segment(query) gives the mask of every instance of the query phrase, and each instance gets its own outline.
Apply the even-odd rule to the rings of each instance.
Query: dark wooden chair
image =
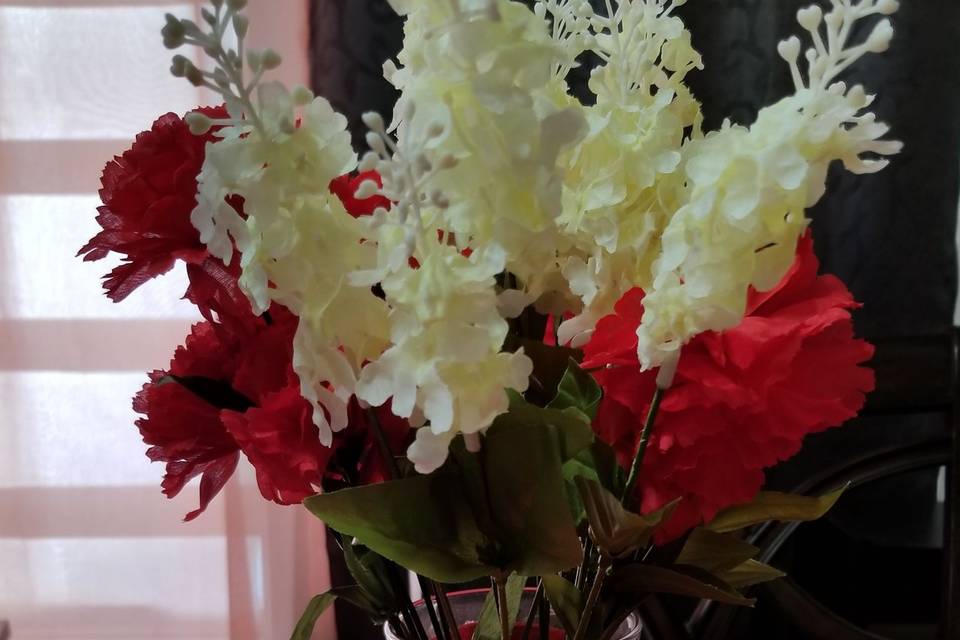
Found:
[[[815,495],[849,483],[850,494],[881,482],[898,482],[908,474],[927,469],[946,469],[946,492],[943,511],[943,552],[940,614],[938,626],[928,636],[949,640],[960,639],[960,472],[960,395],[958,391],[958,359],[960,340],[956,334],[950,335],[878,341],[873,365],[877,373],[877,388],[863,414],[897,420],[920,416],[931,418],[941,426],[901,439],[881,439],[871,448],[854,448],[825,465],[816,460],[797,471],[793,483],[776,487]],[[889,640],[904,638],[919,640],[919,631],[901,631],[896,635],[884,635],[861,627],[833,610],[792,578],[754,588],[759,601],[757,611],[767,618],[777,619],[781,629],[789,629],[790,637],[808,640]],[[748,625],[739,624],[752,612],[702,601],[681,623],[675,609],[655,600],[647,604],[644,615],[651,640],[731,640],[778,637],[770,635],[761,636]],[[799,532],[796,524],[771,524],[752,532],[749,540],[762,549],[761,560],[777,564],[778,556]],[[887,573],[887,579],[895,580],[897,576]]]

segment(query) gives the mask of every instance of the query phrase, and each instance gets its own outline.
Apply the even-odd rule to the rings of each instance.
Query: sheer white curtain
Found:
[[[287,637],[307,598],[326,587],[327,569],[322,527],[297,507],[281,508],[262,502],[249,474],[242,474],[199,520],[185,525],[180,520],[198,501],[195,486],[174,501],[165,500],[158,489],[163,467],[146,461],[129,400],[144,381],[144,371],[164,366],[198,314],[179,298],[186,286],[182,271],[146,285],[119,306],[102,297],[98,279],[111,265],[82,263],[73,255],[94,232],[99,172],[107,160],[121,151],[162,112],[183,112],[213,99],[168,75],[170,53],[162,48],[159,33],[165,11],[185,16],[200,13],[196,0],[0,0],[0,619],[10,619],[14,639],[138,638],[268,640]],[[284,54],[283,79],[293,82],[306,80],[306,0],[251,0],[253,46],[269,43]],[[315,637],[334,637],[329,616]]]

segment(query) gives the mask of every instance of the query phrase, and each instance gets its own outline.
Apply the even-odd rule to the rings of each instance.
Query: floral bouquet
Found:
[[[213,63],[209,69],[176,54],[171,72],[222,96],[223,105],[163,116],[104,170],[99,233],[81,251],[87,261],[118,252],[125,260],[104,279],[114,301],[183,261],[190,282],[185,295],[203,315],[165,371],[155,371],[133,402],[149,459],[166,463],[163,492],[172,497],[199,475],[199,516],[229,480],[242,454],[254,466],[262,497],[280,504],[302,504],[335,531],[356,584],[337,587],[311,601],[292,637],[308,638],[320,613],[339,597],[405,640],[530,637],[615,638],[649,594],[676,594],[750,606],[743,589],[783,574],[759,561],[741,532],[766,520],[803,521],[823,516],[841,493],[809,498],[761,491],[765,469],[797,453],[805,435],[838,425],[857,414],[873,384],[870,345],[854,337],[850,311],[858,306],[840,280],[819,274],[805,211],[823,196],[828,167],[838,159],[852,173],[878,172],[900,148],[868,109],[873,96],[838,79],[861,56],[888,49],[896,0],[833,0],[828,13],[815,4],[797,14],[810,48],[793,36],[778,45],[794,79],[795,93],[761,111],[751,127],[730,124],[705,133],[698,103],[683,79],[703,63],[675,10],[684,0],[607,0],[596,10],[585,0],[539,0],[530,7],[511,0],[389,0],[406,19],[404,50],[383,69],[400,94],[390,125],[376,112],[364,115],[367,149],[358,158],[343,118],[321,96],[264,79],[282,61],[274,51],[244,48],[248,26],[243,0],[212,0],[201,25],[169,15],[162,34],[167,47],[198,46]],[[450,586],[488,579],[487,604],[466,620],[453,610]],[[587,52],[601,60],[589,79],[590,100],[572,97],[566,78]],[[418,575],[426,597],[416,611],[405,588],[403,569]],[[529,608],[519,604],[528,583],[534,594]]]

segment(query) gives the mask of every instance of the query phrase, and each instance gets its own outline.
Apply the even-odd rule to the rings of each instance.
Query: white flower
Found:
[[[877,123],[873,113],[863,113],[872,101],[859,86],[849,89],[842,83],[832,83],[841,70],[867,52],[884,49],[889,40],[889,25],[877,28],[864,44],[848,47],[845,39],[855,20],[890,9],[887,4],[866,0],[856,5],[835,1],[833,11],[822,18],[828,33],[825,41],[818,32],[822,13],[806,9],[798,16],[802,25],[812,32],[815,46],[809,53],[809,83],[805,83],[797,63],[800,45],[796,37],[781,43],[780,53],[789,63],[797,85],[797,93],[761,111],[755,124],[748,128],[727,124],[719,131],[683,145],[683,170],[687,179],[685,201],[663,230],[661,254],[655,263],[653,285],[645,299],[645,314],[638,332],[638,354],[645,368],[658,366],[693,336],[706,330],[723,330],[738,325],[744,314],[749,286],[762,291],[772,288],[783,278],[793,261],[797,241],[807,226],[805,211],[824,195],[827,170],[831,162],[839,159],[854,173],[878,172],[888,161],[868,158],[863,154],[888,155],[899,152],[901,144],[879,139],[888,132],[888,126]]]

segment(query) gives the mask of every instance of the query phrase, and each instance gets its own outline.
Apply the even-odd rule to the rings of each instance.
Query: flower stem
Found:
[[[451,620],[444,616],[444,612],[441,608],[441,618],[437,615],[431,593],[436,595],[438,605],[442,606],[441,601],[441,594],[445,602],[446,596],[436,583],[421,576],[417,575],[424,597],[424,605],[427,611],[436,636],[438,640],[453,640],[457,639],[455,622],[450,628]],[[378,445],[379,451],[385,465],[389,479],[394,480],[400,478],[400,471],[375,411],[372,407],[367,410],[371,425],[371,430]],[[415,609],[411,609],[416,616]],[[441,619],[446,624],[441,624]]]
[[[394,480],[400,478],[400,472],[387,440],[383,431],[382,426],[374,409],[371,407],[366,410],[370,419],[371,429],[378,446],[379,451],[385,465],[389,479]]]
[[[621,503],[625,508],[630,509],[633,501],[633,495],[655,422],[665,390],[657,385],[644,425],[640,440],[628,477],[621,499]]]
[[[611,565],[611,561],[605,556],[601,556],[596,576],[591,587],[590,591],[574,636],[573,640],[584,640],[595,607],[596,607],[603,584],[605,580],[607,571]]]
[[[533,599],[525,622],[522,640],[529,640],[534,620],[538,611],[540,599],[544,598],[544,587],[542,579],[538,582],[538,586]]]
[[[493,578],[501,631],[501,640],[510,640],[511,636],[509,628],[510,624],[506,591],[506,582],[504,576],[500,575]]]

